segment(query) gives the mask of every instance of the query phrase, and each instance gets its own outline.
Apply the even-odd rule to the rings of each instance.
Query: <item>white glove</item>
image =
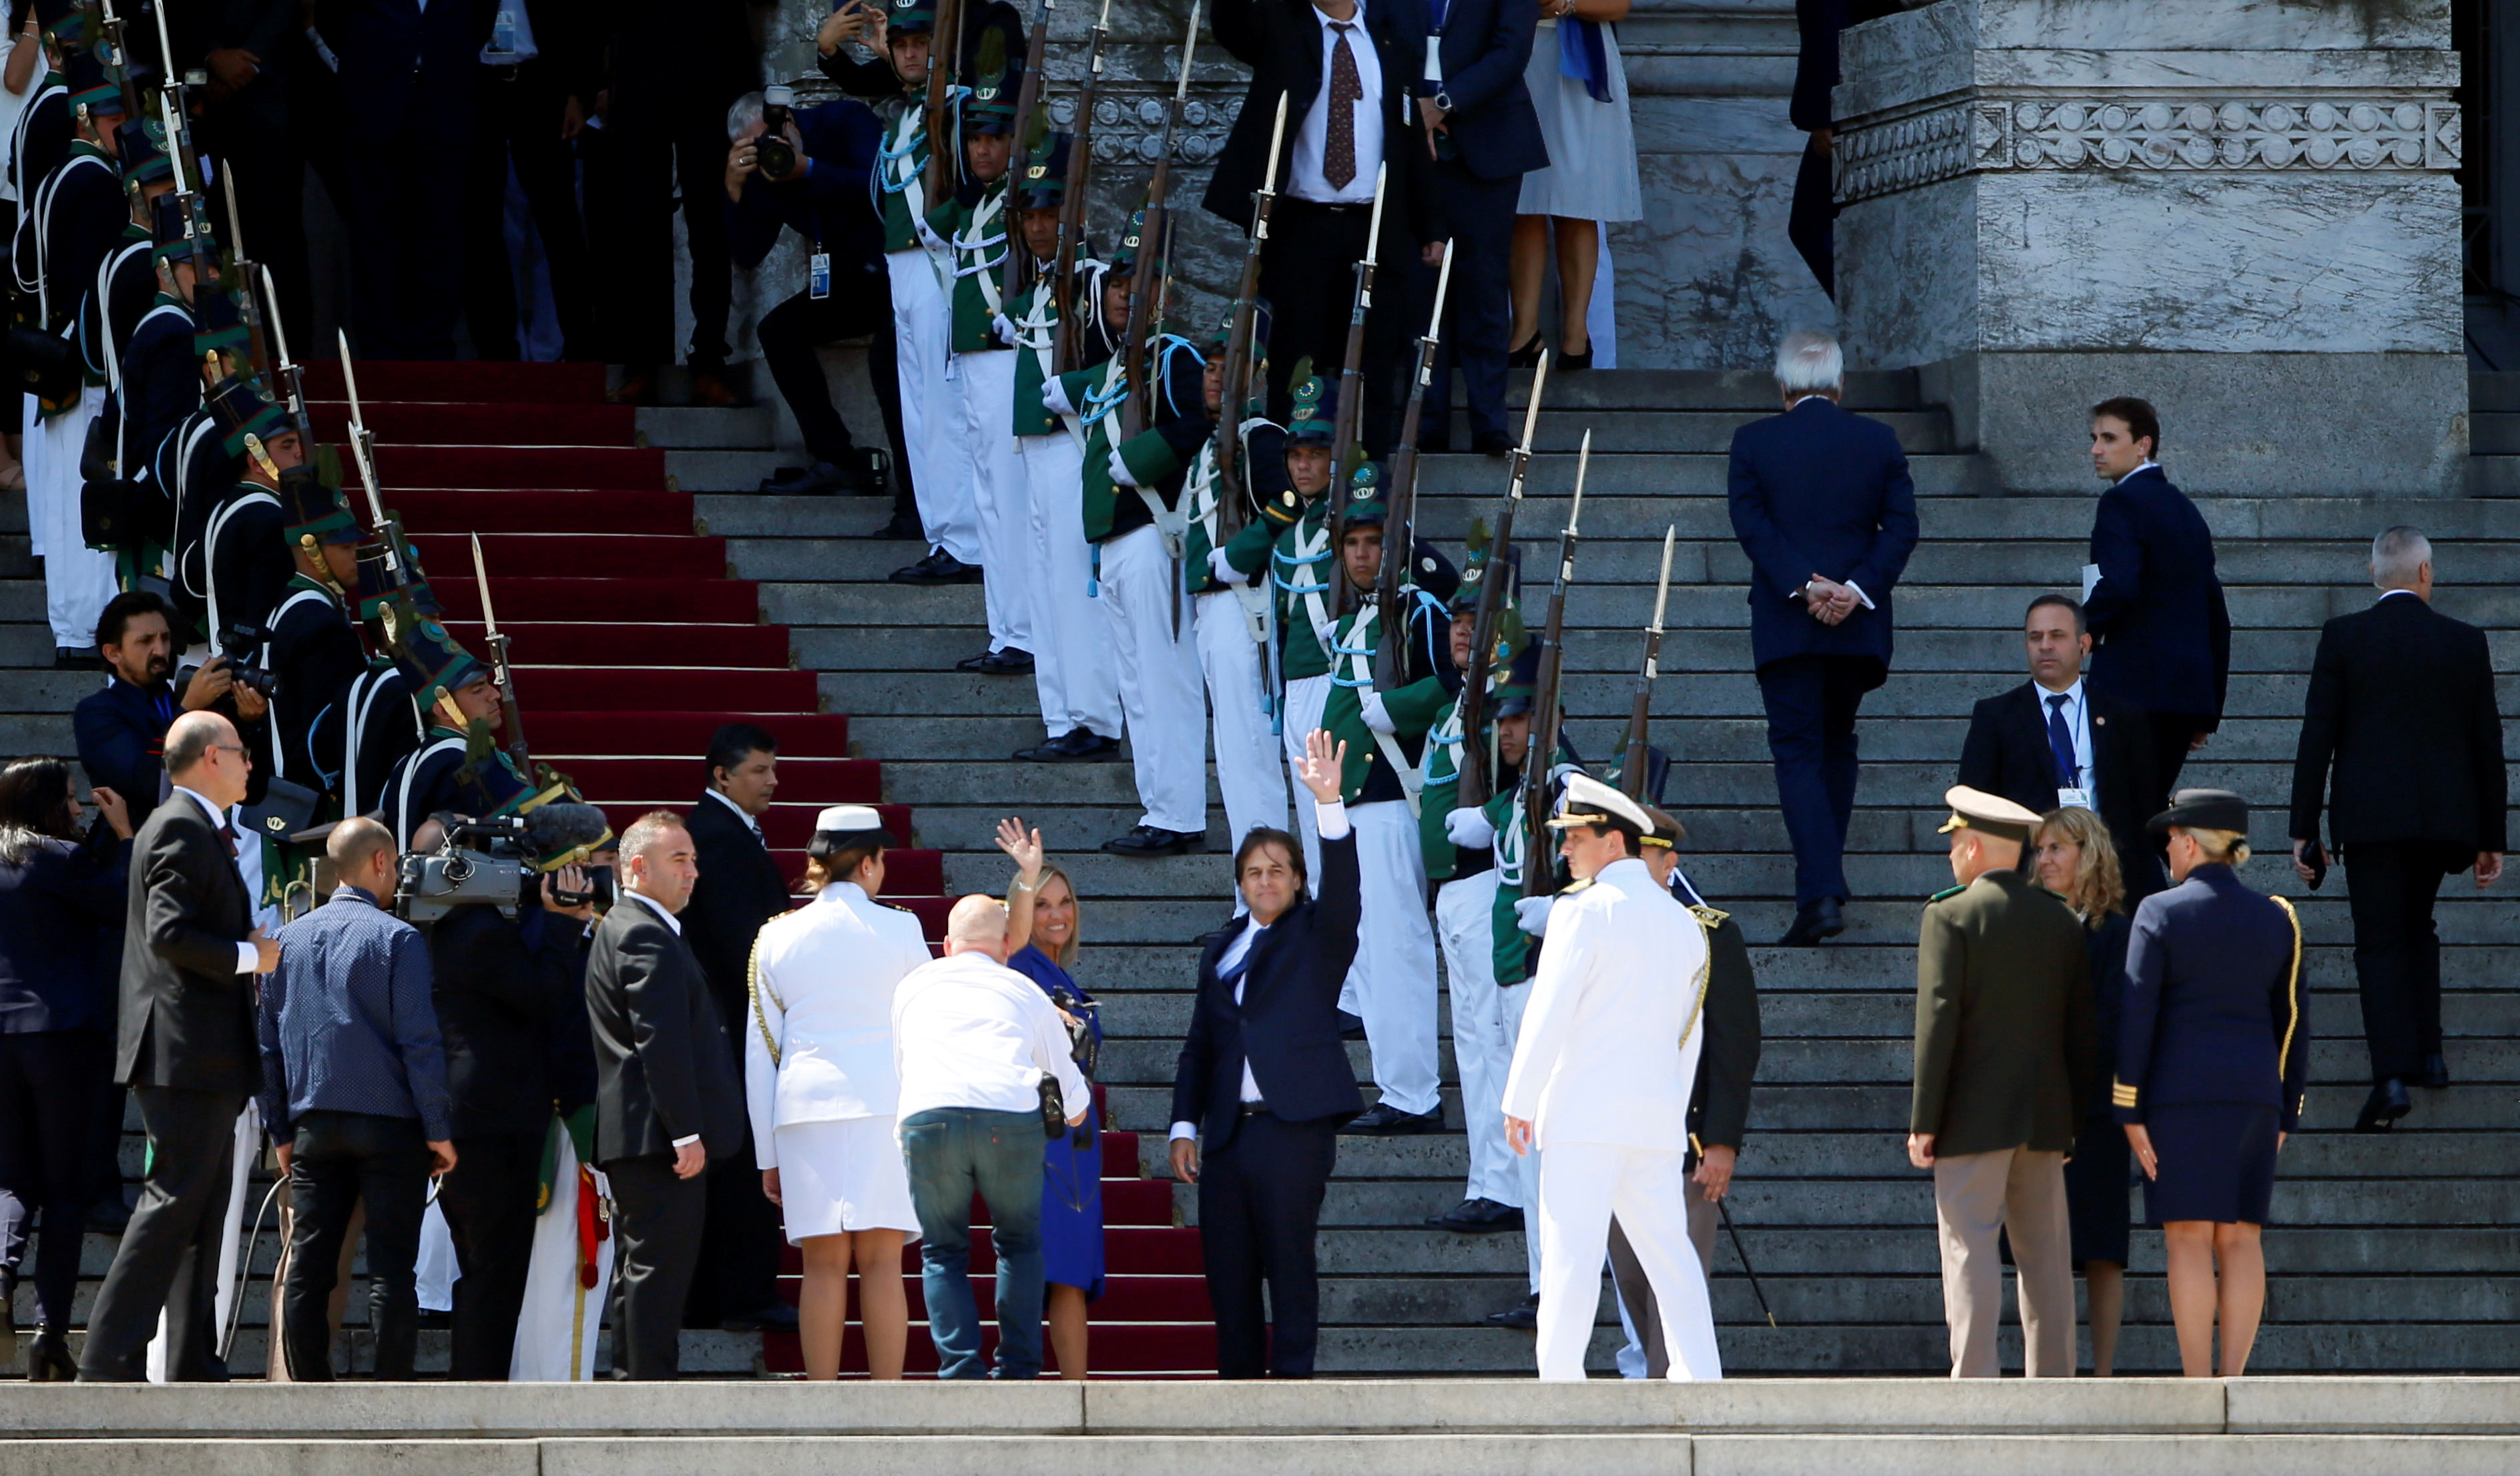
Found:
[[[1474,850],[1493,846],[1497,831],[1481,807],[1462,807],[1450,810],[1445,818],[1446,837],[1457,847]]]
[[[1108,468],[1110,477],[1115,486],[1135,488],[1140,485],[1117,448],[1108,453]]]
[[[927,222],[922,218],[913,220],[917,236],[922,244],[931,249],[949,252],[952,248],[949,243],[934,233]]]
[[[1011,348],[1018,345],[1020,337],[1019,332],[1012,320],[1002,313],[992,314],[991,325],[996,340]]]
[[[1549,915],[1555,899],[1552,895],[1518,899],[1514,904],[1519,929],[1535,937],[1545,936]]]
[[[1239,586],[1249,582],[1250,577],[1238,569],[1232,564],[1224,549],[1213,549],[1208,556],[1208,565],[1211,576],[1218,582],[1230,586]]]
[[[1054,415],[1071,415],[1076,413],[1075,407],[1069,403],[1063,382],[1058,378],[1045,379],[1041,393],[1043,409]]]
[[[1370,691],[1362,694],[1361,703],[1363,719],[1371,731],[1387,736],[1396,736],[1396,725],[1389,715],[1380,694]]]

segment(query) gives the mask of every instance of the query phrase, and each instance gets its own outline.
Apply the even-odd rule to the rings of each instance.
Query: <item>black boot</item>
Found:
[[[68,1350],[66,1330],[49,1324],[41,1324],[26,1349],[26,1372],[30,1382],[75,1382],[77,1366]]]

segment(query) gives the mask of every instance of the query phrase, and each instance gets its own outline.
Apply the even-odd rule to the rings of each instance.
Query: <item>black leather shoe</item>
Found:
[[[1180,855],[1204,849],[1204,835],[1196,832],[1179,832],[1142,824],[1126,834],[1102,843],[1101,850],[1110,854],[1140,858],[1150,858]]]
[[[2445,1056],[2438,1054],[2432,1054],[2425,1057],[2423,1075],[2417,1084],[2428,1090],[2445,1090],[2452,1084]]]
[[[31,1382],[73,1382],[77,1373],[76,1364],[68,1352],[66,1330],[46,1325],[39,1327],[33,1339],[25,1348],[27,1379]]]
[[[1472,1197],[1465,1200],[1445,1214],[1429,1218],[1425,1223],[1427,1229],[1441,1231],[1480,1234],[1521,1230],[1526,1227],[1523,1209],[1482,1197]]]
[[[1491,1325],[1528,1330],[1536,1329],[1539,1297],[1537,1293],[1530,1293],[1516,1306],[1487,1316],[1485,1319]]]
[[[1102,736],[1080,727],[1058,738],[1033,747],[1017,751],[1013,757],[1030,762],[1106,762],[1117,758],[1120,744],[1118,739]]]
[[[916,541],[924,538],[923,528],[916,518],[897,514],[892,519],[882,526],[871,532],[846,536],[875,541]]]
[[[1365,1024],[1360,1015],[1341,1009],[1336,1011],[1341,1040],[1362,1041],[1368,1039]]]
[[[1834,898],[1822,898],[1800,909],[1794,921],[1777,947],[1808,947],[1843,932],[1845,925],[1840,902]]]
[[[859,479],[853,470],[829,462],[818,462],[810,467],[801,469],[782,468],[777,473],[761,482],[756,490],[762,495],[829,495],[836,493],[853,493],[860,490]]]
[[[54,668],[60,670],[99,671],[104,670],[104,660],[94,649],[57,648]]]
[[[1477,454],[1494,458],[1508,457],[1516,447],[1511,435],[1502,430],[1488,430],[1475,433],[1472,439],[1472,451]]]
[[[995,676],[1033,674],[1036,660],[1030,653],[1013,647],[1000,650],[989,651],[957,663],[957,671]]]
[[[2381,1133],[2391,1130],[2396,1122],[2411,1112],[2411,1101],[2403,1080],[2392,1078],[2375,1085],[2358,1114],[2354,1130],[2359,1133]]]
[[[732,1332],[795,1332],[799,1327],[798,1310],[784,1304],[773,1304],[754,1312],[728,1318],[721,1324],[721,1330]]]
[[[893,571],[889,577],[892,582],[922,586],[937,586],[977,582],[981,574],[980,566],[964,563],[939,548],[917,563]]]
[[[119,1234],[128,1227],[132,1214],[131,1207],[116,1194],[112,1197],[98,1200],[91,1204],[86,1215],[85,1228],[90,1232]]]
[[[1421,1115],[1404,1112],[1386,1103],[1378,1103],[1340,1129],[1343,1134],[1371,1136],[1401,1136],[1442,1132],[1443,1126],[1441,1109]]]

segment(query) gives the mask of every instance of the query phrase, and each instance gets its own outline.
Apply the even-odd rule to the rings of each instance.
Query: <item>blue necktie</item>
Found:
[[[2075,761],[2075,747],[2071,731],[2063,715],[2063,707],[2070,699],[2070,694],[2059,693],[2047,696],[2048,706],[2048,731],[2059,787],[2074,787],[2079,775],[2079,767]]]

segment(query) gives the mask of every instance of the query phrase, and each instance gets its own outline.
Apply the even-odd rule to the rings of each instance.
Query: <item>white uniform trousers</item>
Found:
[[[963,423],[956,443],[969,467],[980,564],[987,570],[982,591],[991,650],[1035,650],[1033,583],[1039,578],[1039,567],[1030,557],[1029,506],[1012,431],[1015,352],[1000,350],[955,354],[953,362]]]
[[[950,334],[949,304],[932,254],[923,246],[886,253],[896,338],[903,436],[924,536],[931,548],[941,548],[963,562],[980,564],[975,519],[962,457],[956,453],[962,432],[948,384]]]
[[[1687,1237],[1688,1210],[1683,1198],[1683,1153],[1590,1142],[1552,1143],[1540,1184],[1539,1219],[1542,1264],[1537,1347],[1539,1377],[1551,1381],[1581,1381],[1598,1306],[1610,1218],[1615,1213],[1652,1285],[1671,1361],[1671,1381],[1712,1380],[1722,1376],[1704,1271]]]
[[[90,385],[70,409],[43,423],[22,440],[26,477],[30,542],[44,557],[47,614],[55,647],[87,651],[94,649],[96,625],[105,605],[118,592],[113,556],[86,546],[81,514],[82,474],[80,468],[88,428],[102,409],[106,391]]]
[[[1417,819],[1404,801],[1394,800],[1353,805],[1347,810],[1356,833],[1361,887],[1362,918],[1356,962],[1350,973],[1368,1037],[1374,1081],[1383,1101],[1402,1111],[1421,1114],[1440,1110],[1435,946],[1424,904],[1425,878]]]
[[[1081,728],[1113,739],[1122,735],[1122,715],[1108,619],[1093,596],[1092,549],[1082,533],[1082,456],[1076,440],[1062,427],[1048,435],[1019,437],[1014,454],[1026,494],[1032,577],[1026,585],[1035,600],[1031,619],[1037,693],[1045,728],[1053,738]]]
[[[1205,766],[1204,696],[1195,642],[1187,615],[1178,639],[1171,628],[1173,603],[1180,598],[1179,576],[1165,551],[1161,534],[1151,525],[1143,525],[1101,544],[1100,596],[1109,621],[1109,639],[1117,664],[1121,701],[1143,813],[1140,824],[1177,832],[1205,832]]]
[[[1436,892],[1434,925],[1449,980],[1452,1030],[1470,1162],[1465,1195],[1522,1208],[1526,1203],[1514,1155],[1506,1143],[1502,1123],[1502,1097],[1514,1047],[1495,981],[1493,916],[1497,887],[1495,872],[1484,871],[1474,875],[1443,883]]]
[[[1280,735],[1288,773],[1298,779],[1290,786],[1297,833],[1303,848],[1308,877],[1320,876],[1320,854],[1316,803],[1310,790],[1299,782],[1305,751],[1305,738],[1321,726],[1331,686],[1330,677],[1326,673],[1286,682]],[[1354,1012],[1352,1000],[1343,992],[1339,1007]]]
[[[1536,1143],[1513,1159],[1514,1172],[1521,1190],[1520,1204],[1526,1209],[1525,1238],[1529,1290],[1534,1293],[1541,1291],[1541,1258],[1537,1212],[1542,1152]],[[1498,986],[1508,1065],[1519,1035],[1532,991],[1527,977],[1522,983]],[[1502,1134],[1502,1109],[1500,1105],[1498,1131]]]
[[[1250,638],[1248,621],[1239,597],[1233,591],[1210,591],[1194,597],[1197,651],[1209,699],[1216,770],[1232,846],[1256,827],[1284,827],[1287,814],[1287,780],[1279,741],[1262,707],[1261,647]]]

